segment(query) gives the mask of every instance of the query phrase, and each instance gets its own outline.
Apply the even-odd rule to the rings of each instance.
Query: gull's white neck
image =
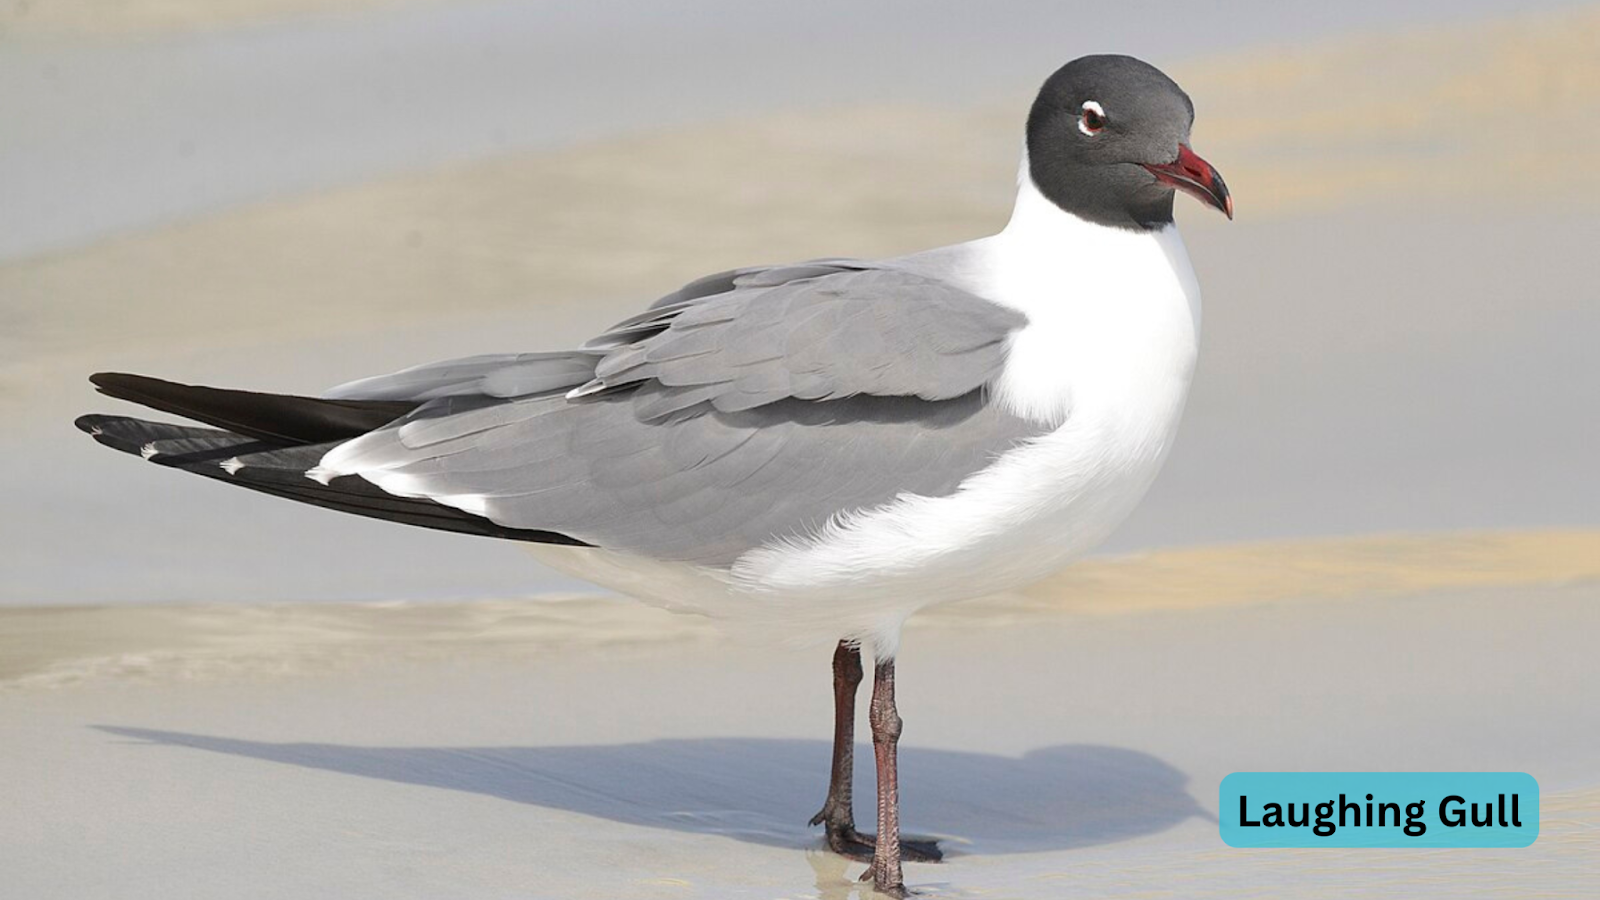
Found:
[[[1011,216],[1001,234],[1013,237],[1026,236],[1037,238],[1052,236],[1064,241],[1074,241],[1099,232],[1133,235],[1139,233],[1095,224],[1063,210],[1042,194],[1028,173],[1025,157],[1018,178],[1018,188]]]
[[[1166,384],[1168,375],[1178,376],[1186,388],[1198,337],[1201,295],[1182,240],[1175,225],[1147,232],[1097,225],[1064,211],[1042,195],[1027,175],[1025,161],[1015,206],[1006,228],[993,237],[969,245],[983,296],[1026,313],[1030,324],[1015,336],[999,396],[1015,412],[1040,421],[1060,423],[1072,410],[1090,402],[1129,402],[1153,380]]]
[[[1041,193],[1028,175],[1025,160],[1011,217],[1003,230],[989,240],[1003,251],[1007,265],[1033,265],[1057,267],[1082,261],[1087,262],[1108,253],[1112,255],[1096,268],[1105,270],[1121,261],[1129,261],[1153,254],[1166,256],[1170,245],[1183,246],[1174,224],[1154,230],[1133,230],[1094,223],[1063,210]],[[1185,252],[1183,264],[1188,266]]]

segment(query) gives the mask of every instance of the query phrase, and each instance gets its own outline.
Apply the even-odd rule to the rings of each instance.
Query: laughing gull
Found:
[[[213,426],[207,429],[95,414],[77,420],[99,442],[161,464],[309,504],[426,527],[531,542],[550,566],[664,607],[769,627],[789,638],[832,642],[836,714],[831,781],[818,816],[831,849],[864,861],[878,890],[902,895],[901,860],[938,860],[936,845],[899,839],[894,666],[903,622],[918,609],[1020,586],[1056,570],[1100,542],[1143,496],[1171,446],[1196,359],[1201,296],[1172,214],[1175,190],[1233,216],[1223,178],[1188,147],[1193,105],[1179,86],[1150,65],[1126,56],[1088,56],[1069,63],[1046,80],[1029,114],[1015,212],[999,234],[889,260],[834,259],[724,271],[689,283],[575,350],[479,356],[422,366],[337,387],[318,398],[224,390],[114,373],[92,376],[101,392]],[[877,835],[858,833],[852,811],[853,724],[863,645],[875,660],[870,715],[878,782]]]

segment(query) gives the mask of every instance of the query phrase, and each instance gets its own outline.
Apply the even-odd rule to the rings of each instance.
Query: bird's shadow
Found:
[[[831,745],[817,740],[746,738],[665,739],[632,744],[535,747],[379,747],[316,743],[276,743],[132,727],[94,726],[103,732],[164,746],[188,748],[434,788],[470,792],[642,826],[717,835],[760,844],[800,848],[817,846],[818,834],[804,824],[825,794]],[[1038,749],[1018,757],[901,746],[900,755],[901,794],[906,831],[937,836],[955,853],[997,854],[1073,848],[1114,842],[1165,830],[1192,816],[1209,817],[1184,790],[1186,778],[1179,770],[1148,754],[1116,747],[1073,744]],[[862,826],[870,827],[873,778],[870,748],[857,747],[857,794],[868,797]]]

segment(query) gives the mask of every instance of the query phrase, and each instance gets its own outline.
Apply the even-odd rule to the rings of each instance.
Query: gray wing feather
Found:
[[[882,506],[905,494],[945,496],[1003,452],[1044,430],[990,403],[986,389],[1003,369],[1006,341],[1024,317],[931,277],[867,264],[829,260],[793,266],[735,270],[696,281],[571,353],[477,358],[427,366],[339,390],[369,396],[417,398],[424,389],[435,396],[402,421],[344,445],[328,457],[342,470],[360,471],[376,483],[441,499],[468,494],[488,518],[507,527],[557,531],[598,546],[668,559],[723,566],[772,539],[805,535],[843,512]]]
[[[591,379],[597,362],[604,356],[601,352],[575,351],[483,355],[428,364],[337,386],[323,394],[326,399],[413,400],[420,401],[453,396],[515,397],[569,390]]]
[[[747,410],[790,397],[826,401],[863,394],[945,400],[973,391],[995,378],[1004,362],[1006,339],[1026,322],[1021,313],[983,300],[940,280],[893,269],[854,269],[765,286],[753,286],[660,308],[653,316],[629,320],[591,343],[610,350],[595,368],[595,378],[578,389],[579,396],[648,382],[688,390],[723,413]],[[641,395],[640,415],[671,413],[683,407]]]
[[[768,287],[807,278],[872,267],[872,263],[844,258],[825,258],[790,264],[738,268],[701,277],[654,301],[646,311],[653,310],[732,291],[738,288]]]
[[[857,261],[829,259],[782,266],[745,267],[702,277],[657,300],[645,311],[618,324],[576,351],[488,354],[421,365],[336,386],[322,394],[327,399],[396,400],[421,401],[452,396],[516,397],[568,390],[594,379],[596,364],[607,356],[607,349],[631,346],[630,341],[660,333],[681,311],[703,299],[747,288],[760,288],[866,268],[868,264]]]

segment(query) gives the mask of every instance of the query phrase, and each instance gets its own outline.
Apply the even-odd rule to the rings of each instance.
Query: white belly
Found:
[[[553,568],[672,610],[699,613],[764,630],[787,642],[809,643],[851,638],[872,642],[880,656],[894,653],[901,623],[914,612],[931,605],[969,599],[1026,585],[1068,564],[1097,545],[1126,517],[1151,484],[1168,450],[1183,399],[1176,391],[1161,422],[1144,419],[1117,421],[1073,416],[1055,431],[1013,451],[946,497],[913,497],[833,523],[807,543],[767,545],[741,557],[731,570],[645,559],[600,549],[536,546],[535,553]]]

